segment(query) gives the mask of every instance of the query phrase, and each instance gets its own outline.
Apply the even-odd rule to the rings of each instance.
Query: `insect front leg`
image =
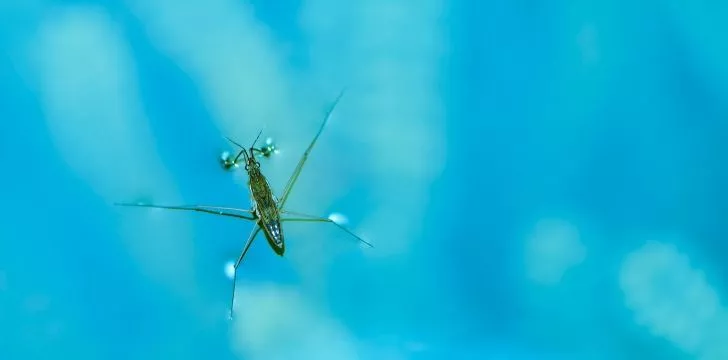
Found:
[[[257,155],[260,155],[267,158],[274,154],[278,154],[280,152],[279,151],[272,138],[268,137],[270,138],[267,138],[264,145],[259,148],[253,148],[253,152]]]
[[[232,154],[227,151],[223,151],[225,152],[222,152],[219,159],[221,167],[225,170],[231,171],[236,168],[238,167],[238,163],[234,162]]]

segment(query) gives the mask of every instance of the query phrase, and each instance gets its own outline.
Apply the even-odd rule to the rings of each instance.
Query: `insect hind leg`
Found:
[[[233,319],[234,305],[235,295],[237,274],[237,270],[253,242],[255,238],[261,229],[256,223],[256,227],[252,230],[250,235],[247,241],[234,266],[232,284],[232,292],[231,297],[230,308],[229,319]]]
[[[318,216],[284,210],[281,210],[281,213],[285,215],[291,215],[294,217],[285,217],[281,218],[281,222],[314,222],[331,223],[346,232],[353,237],[362,243],[368,246],[373,248],[374,246],[346,227],[338,223],[331,219]]]

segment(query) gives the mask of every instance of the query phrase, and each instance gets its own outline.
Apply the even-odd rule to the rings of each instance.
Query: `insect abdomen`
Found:
[[[275,253],[282,256],[285,249],[278,208],[269,186],[265,179],[256,168],[249,170],[251,194],[255,203],[255,210],[258,217],[258,224],[263,230],[269,244]]]
[[[273,220],[265,222],[261,221],[267,241],[277,255],[281,256],[284,254],[285,248],[284,239],[279,220]]]

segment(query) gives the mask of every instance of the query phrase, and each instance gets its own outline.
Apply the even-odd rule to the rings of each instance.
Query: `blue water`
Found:
[[[727,4],[671,1],[526,2],[522,1],[296,1],[166,0],[85,2],[4,0],[0,10],[0,158],[4,170],[0,184],[0,359],[728,359],[725,254],[728,164],[728,45]],[[375,244],[370,250],[327,224],[284,224],[288,253],[278,258],[259,235],[238,272],[235,319],[227,320],[231,286],[224,267],[237,256],[254,224],[211,215],[113,207],[119,201],[250,207],[244,173],[225,172],[217,163],[220,152],[232,149],[222,135],[249,143],[260,129],[275,140],[282,153],[261,161],[277,196],[318,126],[325,109],[343,86],[350,89],[316,145],[287,205],[292,209],[321,216],[343,212],[351,228]]]

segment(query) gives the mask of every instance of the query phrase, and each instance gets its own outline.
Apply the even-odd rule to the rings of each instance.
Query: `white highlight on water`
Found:
[[[338,224],[343,225],[347,224],[348,222],[348,218],[344,215],[340,213],[336,212],[332,212],[327,218],[331,220]]]
[[[230,260],[225,263],[224,268],[224,272],[226,277],[231,280],[233,279],[235,273],[235,269],[234,266],[235,262],[232,260]]]
[[[699,359],[728,359],[728,312],[720,302],[717,292],[706,280],[704,273],[692,266],[686,254],[679,252],[675,245],[651,241],[626,256],[621,266],[619,277],[619,283],[624,295],[625,304],[634,314],[635,323],[649,330],[652,335],[668,340],[677,348]]]

